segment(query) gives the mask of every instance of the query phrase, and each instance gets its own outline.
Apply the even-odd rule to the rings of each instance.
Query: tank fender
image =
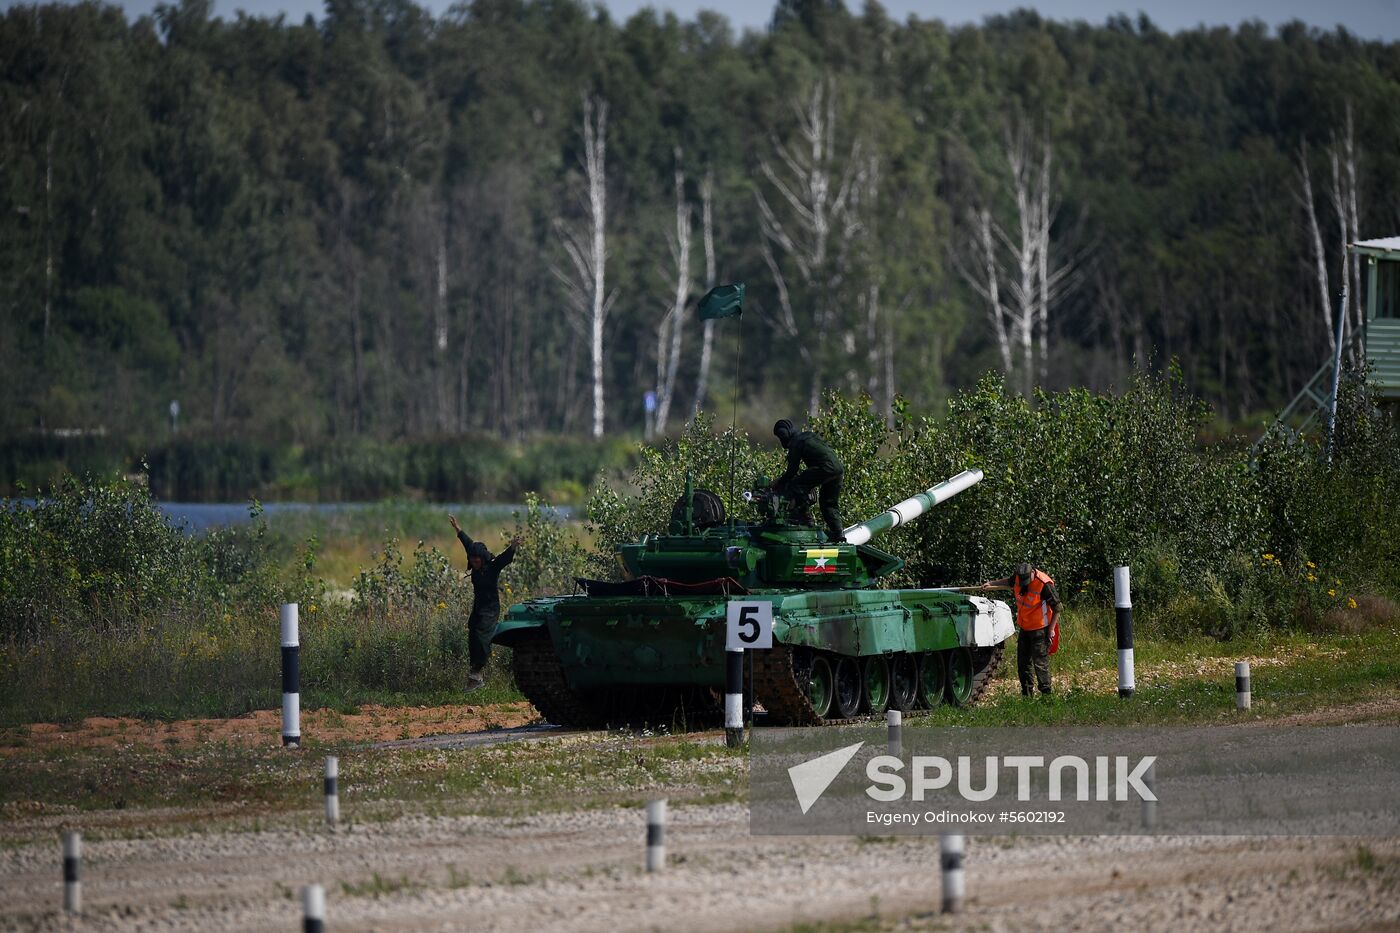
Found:
[[[512,605],[500,620],[491,639],[492,643],[505,647],[513,647],[530,634],[547,628],[554,601],[541,601]]]
[[[978,647],[991,647],[1002,643],[1011,637],[1015,630],[1012,612],[1010,606],[1002,601],[974,595],[967,598],[975,605],[977,612],[971,627],[971,645]]]

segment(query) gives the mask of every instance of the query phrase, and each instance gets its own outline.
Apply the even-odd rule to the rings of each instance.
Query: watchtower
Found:
[[[1370,380],[1378,396],[1389,401],[1400,401],[1400,236],[1358,242],[1352,245],[1352,252],[1363,258],[1365,274],[1366,323],[1363,338],[1365,356],[1369,363]]]
[[[1344,349],[1349,351],[1357,345],[1369,363],[1369,379],[1379,400],[1391,405],[1400,404],[1400,236],[1357,242],[1349,246],[1349,252],[1365,259],[1364,296],[1367,321],[1360,333],[1348,333],[1344,338]],[[1329,357],[1277,418],[1265,436],[1274,431],[1282,431],[1295,435],[1304,434],[1319,424],[1326,426],[1331,402],[1330,391],[1333,380],[1333,358]],[[1254,445],[1255,451],[1264,440],[1262,436]]]

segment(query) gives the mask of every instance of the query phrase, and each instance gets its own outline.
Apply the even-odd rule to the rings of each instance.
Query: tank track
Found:
[[[863,716],[846,719],[818,716],[808,700],[794,646],[778,644],[771,650],[752,652],[755,700],[781,725],[800,726],[866,721],[875,717]],[[973,649],[974,671],[973,687],[966,705],[973,705],[983,697],[999,669],[1005,654],[1004,643],[990,648]]]
[[[548,633],[541,631],[526,637],[513,648],[513,669],[517,687],[548,722],[565,727],[591,729],[618,727],[652,727],[685,731],[691,728],[708,726],[718,715],[718,709],[701,690],[681,687],[622,687],[604,690],[580,691],[570,687]]]
[[[1005,644],[1001,643],[991,648],[973,648],[973,654],[975,671],[972,690],[966,705],[976,704],[986,692],[1004,660]]]
[[[818,716],[807,697],[805,688],[799,679],[793,646],[776,643],[772,649],[752,652],[754,697],[767,713],[781,724],[790,726],[817,725],[833,721]]]
[[[547,632],[529,635],[513,647],[513,669],[517,687],[549,723],[574,728],[597,729],[668,716],[664,710],[654,707],[650,710],[631,709],[618,693],[591,695],[574,690],[568,684]],[[808,700],[799,649],[780,644],[769,650],[753,652],[753,690],[758,703],[780,725],[807,726],[871,720],[870,715],[844,719],[818,716]],[[974,649],[974,682],[967,706],[978,702],[988,689],[1004,658],[1004,644],[990,648]],[[699,711],[697,723],[713,717]],[[677,696],[677,709],[684,705]]]
[[[513,647],[513,670],[517,687],[548,722],[556,725],[579,728],[605,728],[608,724],[610,710],[570,687],[547,632],[536,632],[527,636]]]

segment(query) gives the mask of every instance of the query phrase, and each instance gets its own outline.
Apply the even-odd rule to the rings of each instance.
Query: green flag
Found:
[[[699,318],[703,321],[741,315],[745,285],[740,283],[717,286],[704,296],[699,305]]]

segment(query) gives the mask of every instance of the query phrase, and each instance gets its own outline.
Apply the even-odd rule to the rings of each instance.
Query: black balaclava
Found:
[[[788,445],[790,439],[795,432],[795,428],[792,421],[785,419],[781,419],[774,425],[773,432],[785,449]]]

